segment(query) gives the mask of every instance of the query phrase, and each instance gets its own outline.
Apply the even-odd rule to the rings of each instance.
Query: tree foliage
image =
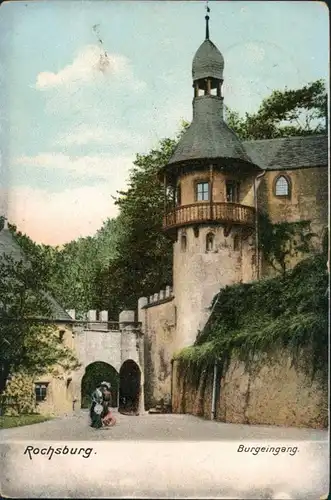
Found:
[[[295,90],[286,88],[282,91],[277,90],[273,91],[269,97],[263,100],[257,112],[252,114],[246,113],[245,117],[241,117],[237,112],[227,109],[226,115],[227,123],[238,135],[241,140],[253,140],[295,136],[313,135],[326,133],[327,107],[327,96],[325,84],[322,79]]]
[[[172,283],[172,244],[162,231],[162,220],[165,198],[164,188],[157,175],[159,169],[167,163],[179,139],[165,139],[160,142],[159,147],[144,155],[137,155],[130,175],[128,189],[119,193],[115,203],[119,206],[120,212],[117,221],[122,229],[115,244],[116,257],[110,261],[109,266],[100,276],[103,284],[101,299],[101,305],[108,309],[119,312],[121,308],[131,308],[136,309],[137,299],[141,296],[151,294]]]

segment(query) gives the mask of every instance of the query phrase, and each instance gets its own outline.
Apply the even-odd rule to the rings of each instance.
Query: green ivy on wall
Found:
[[[301,367],[313,377],[318,373],[325,381],[327,377],[328,355],[328,276],[326,270],[327,256],[320,254],[308,258],[302,261],[292,270],[275,278],[264,279],[250,284],[238,284],[221,289],[206,328],[200,333],[194,346],[187,347],[175,355],[183,369],[212,365],[217,358],[223,366],[234,355],[249,365],[256,360],[256,355],[272,355],[277,350],[284,348],[291,352],[294,364],[303,349],[310,353]]]

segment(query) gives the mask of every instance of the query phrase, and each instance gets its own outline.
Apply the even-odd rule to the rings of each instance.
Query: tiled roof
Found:
[[[199,159],[211,159],[228,158],[250,162],[250,159],[244,149],[242,144],[237,136],[227,125],[222,118],[223,109],[223,104],[221,99],[213,96],[203,96],[200,98],[195,98],[193,104],[193,121],[180,140],[176,149],[168,164],[171,165],[176,163]]]
[[[13,237],[11,232],[7,229],[0,230],[0,258],[5,255],[9,255],[17,261],[22,261],[20,260],[26,261],[24,253],[19,245]]]
[[[328,137],[325,135],[318,135],[314,136],[306,136],[248,141],[241,142],[252,161],[263,169],[270,170],[292,169],[322,166],[328,166]]]
[[[48,319],[65,322],[65,321],[72,322],[73,318],[66,312],[54,298],[53,296],[48,293],[44,292],[44,296],[48,301],[50,305],[50,310],[51,314],[49,318]]]
[[[0,231],[0,258],[5,255],[11,256],[14,260],[19,261],[23,261],[27,263],[28,261],[23,251],[19,245],[16,241],[9,229],[4,229]],[[44,291],[44,297],[49,301],[50,309],[50,317],[44,319],[64,322],[67,321],[72,321],[72,319],[69,315],[57,302],[51,295]]]

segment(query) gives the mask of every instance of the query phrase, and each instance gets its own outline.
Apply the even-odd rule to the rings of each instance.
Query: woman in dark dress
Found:
[[[92,397],[92,404],[90,410],[91,427],[96,429],[103,428],[103,422],[102,420],[105,413],[104,397],[105,393],[110,392],[111,385],[107,382],[102,382],[98,388],[93,392]]]

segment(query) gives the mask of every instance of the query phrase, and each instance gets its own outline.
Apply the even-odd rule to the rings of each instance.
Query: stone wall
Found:
[[[39,413],[47,415],[59,415],[70,414],[73,410],[75,399],[73,392],[72,374],[65,371],[59,367],[55,366],[51,372],[42,376],[39,376],[34,379],[34,383],[47,383],[47,396],[45,401],[37,403],[36,408]],[[75,335],[71,327],[60,325],[58,328],[63,344],[70,349],[77,355],[77,352],[75,348]]]
[[[254,370],[247,370],[243,362],[233,359],[222,375],[219,370],[217,379],[216,420],[229,423],[323,428],[327,427],[328,415],[328,403],[327,390],[322,384],[317,375],[316,380],[312,380],[303,370],[292,365],[291,358],[288,352],[278,351],[272,359],[261,358],[255,365]],[[211,419],[212,403],[213,373],[212,368],[198,375],[190,370],[184,375],[177,362],[174,362],[172,403],[173,413],[188,413]],[[308,353],[301,353],[301,361],[303,356]]]
[[[259,206],[262,206],[268,213],[272,222],[276,223],[284,221],[293,222],[301,220],[312,220],[312,230],[322,237],[323,229],[328,226],[328,167],[317,167],[306,169],[292,169],[277,171],[268,171],[263,178],[259,191]],[[291,190],[291,197],[275,197],[274,190],[275,181],[279,175],[284,175],[290,180]]]
[[[74,399],[72,388],[72,378],[70,373],[66,372],[59,366],[54,366],[50,372],[33,377],[24,373],[19,373],[15,374],[8,383],[4,395],[17,399],[18,404],[11,407],[5,412],[8,414],[27,413],[31,413],[35,412],[46,415],[63,415],[67,413],[71,413],[73,409]],[[74,336],[71,328],[63,325],[58,325],[57,329],[64,345],[74,351]],[[40,383],[47,385],[47,394],[45,400],[37,403],[35,397],[35,384]]]
[[[240,228],[233,228],[227,237],[224,232],[224,228],[219,226],[201,226],[198,232],[191,227],[178,230],[178,237],[174,245],[173,269],[174,291],[177,308],[177,321],[175,350],[179,350],[194,343],[199,330],[203,328],[209,316],[211,303],[214,297],[222,287],[245,281],[251,281],[254,276],[254,241],[251,237],[247,239],[243,237]],[[214,237],[214,246],[211,252],[206,250],[206,238],[208,233],[212,233]],[[186,248],[182,249],[182,238],[184,234],[186,238]],[[238,246],[235,246],[235,238],[237,238]]]
[[[245,205],[254,206],[254,179],[257,174],[248,174],[240,175],[234,172],[228,174],[214,169],[213,174],[213,202],[226,202],[226,180],[234,180],[240,182],[240,196],[239,203]],[[196,202],[196,191],[195,187],[198,182],[210,182],[210,174],[208,169],[204,171],[194,172],[183,174],[180,181],[181,191],[181,205],[188,205]]]
[[[176,322],[176,308],[174,298],[169,290],[167,298],[164,292],[156,297],[152,296],[149,302],[140,309],[140,314],[142,318],[144,338],[145,394],[145,407],[147,410],[164,400],[164,402],[170,402],[171,396],[171,362],[174,350],[174,337]]]
[[[312,244],[319,252],[322,248],[323,242],[323,238],[328,227],[328,171],[327,167],[315,167],[317,168],[279,170],[271,171],[267,171],[261,182],[258,193],[258,205],[269,215],[271,222],[275,223],[284,222],[294,222],[306,220],[311,220],[311,231],[316,235],[311,241]],[[275,181],[281,175],[283,175],[289,180],[291,192],[289,197],[279,197],[275,196]],[[278,274],[271,266],[266,263],[261,254],[262,262],[262,275],[267,276],[274,276]],[[301,254],[291,257],[288,266],[292,268],[303,258]]]
[[[90,321],[87,323],[77,324],[74,329],[75,333],[75,350],[81,365],[79,369],[73,373],[73,392],[76,403],[76,408],[80,408],[81,402],[81,383],[87,367],[91,364],[97,362],[104,362],[111,366],[119,373],[121,367],[126,360],[131,360],[137,363],[142,375],[142,385],[143,383],[143,340],[141,334],[141,330],[135,322],[135,311],[123,311],[119,317],[119,321],[115,326],[114,322],[108,323],[107,318],[103,314],[99,314],[100,319],[98,322],[96,311],[89,311],[88,317]],[[140,402],[143,403],[143,389]]]

